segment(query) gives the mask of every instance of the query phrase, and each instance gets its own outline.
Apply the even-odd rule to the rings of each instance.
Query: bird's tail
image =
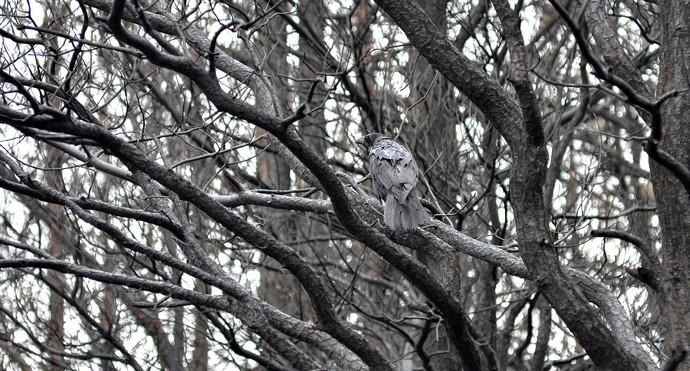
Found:
[[[392,193],[387,195],[384,211],[384,223],[390,228],[396,230],[409,230],[425,223],[429,220],[429,216],[422,205],[416,191],[412,190],[404,201],[399,201]]]

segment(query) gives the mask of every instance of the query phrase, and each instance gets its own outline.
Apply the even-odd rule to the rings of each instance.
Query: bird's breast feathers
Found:
[[[385,193],[393,192],[399,200],[404,200],[416,184],[417,167],[413,157],[403,146],[391,140],[379,140],[371,149],[369,154],[371,175],[374,182],[375,188],[379,197],[385,197]]]

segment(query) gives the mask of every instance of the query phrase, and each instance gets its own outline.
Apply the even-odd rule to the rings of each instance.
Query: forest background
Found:
[[[543,369],[690,370],[690,124],[690,0],[473,0],[280,1],[2,0],[0,4],[0,307],[0,368],[8,370],[205,370],[214,369],[539,370]],[[418,186],[434,222],[412,232],[392,231],[381,225],[381,205],[371,194],[365,153],[354,141],[370,131],[384,132],[410,148],[420,168]]]

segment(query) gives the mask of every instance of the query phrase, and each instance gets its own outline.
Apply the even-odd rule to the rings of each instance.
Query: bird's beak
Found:
[[[365,142],[364,137],[361,137],[359,138],[354,142],[359,145],[365,146]]]

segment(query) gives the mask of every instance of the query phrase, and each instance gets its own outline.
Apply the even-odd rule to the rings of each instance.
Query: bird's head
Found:
[[[376,142],[378,140],[385,137],[383,134],[374,132],[375,133],[370,133],[360,138],[356,141],[357,144],[362,145],[368,148],[372,147]]]

